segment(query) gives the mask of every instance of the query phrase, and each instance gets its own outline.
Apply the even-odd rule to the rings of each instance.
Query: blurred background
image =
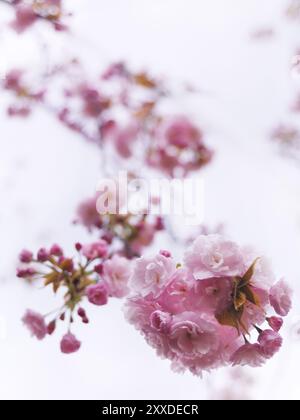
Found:
[[[137,68],[144,68],[178,83],[189,83],[199,88],[199,95],[191,100],[179,97],[178,107],[195,117],[206,133],[208,143],[217,151],[214,161],[203,173],[205,181],[205,223],[212,226],[223,222],[229,236],[242,244],[253,246],[270,259],[277,277],[285,277],[294,290],[294,308],[286,323],[284,348],[262,369],[221,370],[196,378],[189,374],[181,375],[172,372],[168,361],[160,360],[137,332],[125,322],[120,302],[113,302],[102,310],[91,310],[90,317],[93,321],[89,328],[77,326],[78,334],[84,343],[82,350],[71,357],[64,357],[58,350],[57,336],[39,344],[30,338],[20,321],[25,308],[46,309],[55,307],[55,300],[50,292],[37,290],[15,278],[18,251],[25,247],[33,249],[58,241],[68,248],[75,241],[88,239],[84,229],[71,225],[78,202],[94,193],[101,168],[99,151],[59,125],[50,115],[38,109],[30,119],[9,119],[6,114],[7,97],[1,92],[0,100],[0,399],[234,399],[242,398],[263,399],[300,399],[299,373],[300,327],[300,161],[285,158],[270,138],[273,129],[288,118],[291,104],[299,88],[300,78],[291,69],[292,60],[300,46],[300,20],[287,17],[288,0],[150,0],[65,0],[66,9],[74,13],[68,20],[73,34],[58,34],[42,24],[20,37],[6,26],[13,14],[8,6],[0,4],[0,76],[13,67],[37,69],[62,57],[80,56],[91,71],[99,72],[111,61],[125,60]],[[182,252],[170,241],[169,248]]]

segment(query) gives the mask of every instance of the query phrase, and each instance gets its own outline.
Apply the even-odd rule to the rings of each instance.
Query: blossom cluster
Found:
[[[89,324],[89,319],[83,305],[85,301],[93,305],[102,306],[107,304],[110,298],[123,298],[128,294],[129,290],[128,284],[132,269],[130,260],[117,254],[111,254],[109,245],[104,239],[90,244],[84,245],[78,243],[75,245],[76,257],[67,257],[59,245],[54,245],[48,250],[44,248],[40,249],[36,256],[31,252],[25,249],[20,255],[20,266],[17,273],[18,278],[34,281],[41,281],[46,286],[51,287],[54,293],[61,295],[59,291],[63,291],[63,304],[60,309],[45,316],[28,309],[23,318],[23,322],[38,340],[43,340],[46,336],[54,333],[58,322],[67,322],[67,331],[61,341],[61,351],[66,354],[76,352],[81,346],[80,342],[71,331],[73,323],[78,319],[85,324]]]
[[[125,214],[112,214],[108,212],[107,214],[100,214],[97,205],[98,195],[85,200],[79,205],[75,222],[81,224],[90,231],[96,230],[99,234],[100,238],[108,242],[114,250],[123,255],[127,258],[131,259],[142,255],[143,251],[153,243],[157,233],[164,231],[165,229],[164,219],[160,216],[155,216],[144,214],[139,215]]]
[[[13,93],[16,101],[8,109],[8,115],[25,117],[29,115],[34,105],[42,106],[48,111],[53,112],[59,122],[85,139],[101,147],[103,153],[109,154],[111,150],[122,160],[134,159],[171,177],[184,176],[193,171],[199,170],[211,161],[213,154],[211,149],[206,146],[203,131],[188,116],[179,114],[167,114],[162,112],[162,105],[172,98],[171,91],[165,85],[164,81],[145,72],[131,71],[125,63],[116,63],[111,65],[94,79],[86,75],[79,60],[75,59],[47,71],[45,77],[41,79],[39,86],[29,87],[26,79],[27,73],[16,69],[9,71],[3,84],[4,89]],[[50,101],[53,96],[61,99],[54,104]]]
[[[24,78],[24,74],[21,70],[15,69],[7,74],[3,82],[3,87],[4,89],[13,93],[17,100],[16,102],[9,106],[7,110],[7,114],[12,117],[28,117],[31,112],[31,107],[32,103],[40,104],[44,101],[45,90],[42,88],[29,86],[29,85]]]
[[[0,1],[10,5],[14,8],[15,17],[10,26],[18,33],[22,33],[30,28],[37,22],[40,20],[44,20],[48,22],[53,26],[55,30],[60,31],[65,30],[66,26],[62,22],[62,18],[64,14],[63,9],[62,0],[2,0]]]
[[[227,365],[248,365],[254,367],[261,366],[279,350],[282,344],[282,339],[279,333],[283,323],[283,317],[287,315],[291,307],[291,292],[284,280],[276,282],[265,260],[219,235],[198,236],[186,253],[183,265],[177,264],[169,252],[164,251],[152,258],[143,257],[136,260],[130,285],[133,294],[127,299],[125,312],[128,320],[142,333],[148,344],[154,348],[159,356],[171,360],[173,368],[177,371],[189,370],[196,375]],[[251,341],[252,335],[257,335],[256,340]]]
[[[300,157],[300,129],[294,124],[280,124],[273,132],[271,137],[274,142],[279,146],[282,155],[298,160]]]

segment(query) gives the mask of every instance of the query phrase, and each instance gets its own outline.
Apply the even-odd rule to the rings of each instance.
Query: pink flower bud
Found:
[[[161,249],[160,254],[167,258],[171,258],[172,256],[172,255],[169,251],[165,250],[162,250]]]
[[[94,271],[98,274],[101,275],[103,274],[103,270],[104,268],[103,264],[99,264],[94,267]]]
[[[45,248],[41,248],[38,252],[37,258],[39,262],[45,262],[47,261],[49,257],[49,253],[48,252]]]
[[[84,318],[86,317],[86,313],[84,309],[80,307],[77,312],[79,317]]]
[[[274,316],[266,319],[269,325],[272,329],[273,331],[278,332],[279,332],[282,327],[283,323],[283,319],[279,317]]]
[[[30,279],[36,274],[36,270],[34,268],[30,267],[31,268],[22,269],[18,269],[17,272],[17,277],[20,278],[26,279]]]
[[[75,246],[76,249],[79,253],[82,249],[82,244],[78,243],[76,243]]]
[[[69,354],[77,352],[80,348],[81,346],[81,342],[77,340],[75,336],[71,333],[67,333],[62,339],[60,345],[61,352],[65,354]]]
[[[47,327],[47,331],[48,335],[52,335],[54,332],[56,328],[56,322],[54,319],[53,321],[49,323]]]
[[[61,247],[59,245],[55,244],[51,247],[50,252],[50,254],[54,256],[60,257],[63,256],[63,251]]]
[[[27,250],[23,250],[20,255],[19,258],[20,262],[25,263],[31,263],[33,259],[33,255],[32,252],[31,252]]]

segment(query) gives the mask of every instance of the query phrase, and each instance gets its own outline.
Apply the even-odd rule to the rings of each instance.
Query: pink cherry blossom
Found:
[[[245,266],[241,249],[234,243],[218,235],[199,236],[185,254],[185,264],[191,271],[197,280],[201,280],[216,277],[233,276],[242,274]]]
[[[127,78],[128,73],[126,69],[126,65],[122,62],[118,62],[112,64],[103,72],[102,77],[103,80],[109,80],[115,77],[121,77],[126,76]]]
[[[102,112],[109,107],[109,100],[105,97],[100,94],[97,90],[91,87],[84,85],[80,87],[79,92],[80,96],[84,103],[83,107],[83,111],[86,116],[93,118],[99,117]]]
[[[162,290],[162,289],[170,279],[175,272],[176,266],[172,258],[167,258],[160,254],[152,258],[142,257],[136,261],[134,271],[131,282],[131,287],[135,292],[145,296],[151,293],[158,295]]]
[[[99,241],[91,244],[90,244],[83,246],[82,251],[82,253],[87,259],[92,260],[99,258],[103,258],[107,255],[108,251],[108,245],[106,241],[102,240]]]
[[[176,116],[165,120],[160,128],[160,134],[162,141],[166,143],[177,147],[181,149],[187,148],[189,147],[194,148],[197,143],[202,143],[202,134],[198,127],[197,127],[185,116]]]
[[[278,315],[283,316],[287,316],[292,306],[292,302],[291,297],[292,293],[290,288],[284,280],[281,280],[273,286],[270,291],[270,302],[272,306]]]
[[[19,69],[13,69],[8,72],[5,77],[4,82],[4,88],[8,90],[14,91],[15,93],[19,92],[22,87],[22,83],[23,73],[24,72]]]
[[[170,346],[172,350],[178,357],[190,359],[199,358],[206,356],[211,353],[216,353],[219,347],[219,338],[217,332],[216,323],[213,323],[200,316],[195,315],[193,312],[183,312],[182,314],[174,316],[170,330]]]
[[[221,312],[229,306],[232,299],[232,282],[231,278],[223,277],[219,278],[204,279],[195,283],[191,294],[191,298],[193,301],[193,305],[198,306],[202,308],[207,312],[217,314]]]
[[[150,319],[150,323],[152,328],[158,331],[165,332],[169,331],[171,325],[172,317],[169,313],[160,311],[161,310],[156,310],[151,314]]]
[[[106,305],[108,301],[108,289],[106,285],[106,284],[100,282],[99,284],[89,286],[86,291],[87,299],[88,297],[89,302],[97,306],[99,306]]]
[[[67,333],[62,339],[60,344],[61,352],[65,354],[69,354],[77,352],[80,348],[81,346],[81,342],[77,340],[75,336],[71,333]]]
[[[96,196],[95,196],[81,203],[77,210],[77,221],[87,228],[90,232],[93,228],[97,227],[101,227],[101,219],[96,206],[98,197]]]
[[[31,114],[31,110],[29,106],[25,105],[10,105],[7,110],[7,115],[10,117],[15,117],[26,118]]]
[[[19,33],[22,33],[35,23],[38,18],[34,11],[33,10],[32,6],[23,4],[21,4],[16,6],[15,11],[16,14],[15,19],[11,24],[11,27]]]
[[[24,324],[29,330],[33,336],[34,336],[39,340],[43,340],[47,334],[47,328],[44,317],[40,314],[31,310],[27,310],[22,320]]]
[[[118,298],[122,298],[127,295],[130,291],[128,285],[132,272],[132,263],[126,258],[116,255],[115,254],[112,258],[104,262],[103,267],[103,278],[108,288],[109,294],[114,297]]]
[[[195,286],[195,281],[188,271],[184,268],[178,268],[169,279],[167,283],[161,290],[159,294],[156,299],[159,305],[166,311],[172,314],[177,314],[186,311],[191,310],[196,311],[198,306],[199,296],[194,295],[193,291]]]
[[[139,132],[139,128],[137,124],[136,123],[132,123],[127,126],[120,128],[116,129],[114,133],[113,134],[113,138],[116,150],[123,158],[127,158],[131,157],[132,154],[133,144],[136,140]]]
[[[260,367],[266,362],[266,358],[262,350],[262,348],[258,343],[252,344],[247,343],[241,347],[232,355],[231,360],[233,366],[241,365],[242,366]]]
[[[172,256],[164,252],[153,258],[142,257],[136,261],[131,283],[133,293],[127,300],[125,307],[126,318],[144,336],[147,343],[154,348],[159,356],[171,360],[173,370],[182,371],[188,370],[194,374],[201,376],[203,371],[215,369],[230,364],[257,367],[262,365],[280,349],[282,340],[275,330],[282,326],[281,318],[271,318],[266,315],[270,308],[269,301],[270,284],[274,283],[274,276],[269,267],[257,258],[256,254],[250,256],[249,252],[234,243],[215,235],[210,235],[205,237],[201,236],[187,253],[184,264],[177,266]],[[243,344],[243,337],[254,336],[257,340],[257,332],[259,332],[258,342]],[[266,322],[274,326],[274,331],[269,330],[263,331],[260,327]],[[214,252],[216,252],[221,264],[215,264]]]
[[[136,296],[132,297],[129,297],[125,305],[125,316],[129,323],[133,324],[136,329],[142,331],[151,330],[152,326],[156,330],[157,330],[157,321],[152,319],[152,314],[155,318],[157,316],[153,314],[157,311],[162,312],[162,307],[156,302],[152,298],[152,296],[143,297],[141,296]],[[167,311],[164,312],[164,318],[168,315]],[[155,323],[152,325],[152,321]]]
[[[261,333],[260,334],[258,340],[262,348],[262,351],[266,358],[270,358],[274,356],[280,349],[282,345],[282,341],[283,341],[280,335],[276,332],[272,330],[266,330]]]
[[[144,248],[148,246],[153,242],[157,229],[156,225],[143,221],[145,222],[143,222],[137,226],[137,234],[136,238],[132,241],[131,245],[131,249],[138,255],[142,254]]]

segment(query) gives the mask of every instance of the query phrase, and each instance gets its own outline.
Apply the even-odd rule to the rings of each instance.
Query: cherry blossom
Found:
[[[130,292],[129,285],[129,281],[131,277],[132,271],[132,265],[130,261],[126,258],[122,257],[118,255],[114,255],[111,259],[106,260],[103,265],[103,278],[108,290],[110,295],[119,298],[125,297]]]
[[[20,34],[32,27],[38,20],[43,20],[51,24],[57,32],[67,29],[66,25],[62,23],[62,17],[64,17],[62,0],[0,0],[14,8],[15,16],[14,20],[12,21],[10,25],[16,32]]]
[[[127,258],[131,258],[141,256],[144,250],[153,243],[157,234],[164,230],[164,226],[163,219],[159,216],[155,216],[144,214],[136,215],[124,212],[126,214],[117,214],[122,206],[122,198],[117,192],[109,191],[109,206],[103,207],[99,199],[99,194],[85,200],[78,206],[75,223],[80,224],[87,228],[89,232],[98,231],[100,239],[103,239],[108,242]]]
[[[280,280],[279,282],[274,285],[271,289],[270,294],[270,302],[273,307],[278,315],[283,316],[287,316],[290,310],[292,305],[291,296],[292,293],[290,288],[284,280]]]
[[[90,323],[88,308],[92,305],[104,308],[113,299],[125,299],[125,317],[144,337],[147,343],[163,358],[168,359],[175,372],[188,371],[195,375],[225,366],[262,366],[280,350],[283,342],[279,332],[283,326],[283,317],[288,315],[292,305],[291,290],[283,280],[276,283],[272,272],[261,256],[249,251],[219,234],[210,235],[206,225],[194,230],[193,238],[183,243],[182,263],[173,257],[175,250],[163,250],[151,257],[147,251],[155,242],[160,233],[169,234],[167,218],[146,213],[121,212],[124,206],[123,191],[105,190],[79,203],[75,222],[97,237],[86,244],[76,242],[71,253],[66,253],[59,244],[41,248],[35,253],[24,249],[19,256],[18,278],[39,284],[51,290],[61,302],[60,308],[43,315],[28,309],[21,321],[38,341],[56,333],[61,322],[65,325],[65,333],[60,341],[60,351],[65,354],[76,353],[82,345],[73,332],[78,322],[85,325]],[[102,160],[103,172],[130,166],[133,180],[141,167],[169,178],[185,177],[204,168],[213,161],[214,152],[210,146],[208,135],[202,122],[181,111],[172,112],[175,93],[166,79],[146,71],[136,70],[124,62],[116,62],[92,75],[78,57],[40,70],[38,77],[30,70],[14,68],[7,72],[0,86],[12,98],[6,108],[8,117],[28,118],[36,108],[41,108],[56,118],[57,122],[85,141],[95,146]],[[12,8],[15,16],[9,27],[20,34],[44,22],[59,32],[68,28],[64,24],[65,14],[63,0],[1,0]],[[272,132],[272,140],[286,150],[299,150],[300,136],[298,126],[281,124]],[[116,205],[114,209],[104,205],[103,194]],[[299,112],[298,98],[293,106],[293,112]],[[269,31],[255,34],[259,37],[271,35]],[[294,1],[290,10],[294,14],[298,1]]]
[[[97,306],[101,306],[107,304],[108,300],[108,291],[106,285],[103,283],[97,283],[99,284],[89,286],[86,291],[86,292],[89,302]]]
[[[30,330],[31,334],[37,338],[39,340],[43,340],[45,337],[47,333],[47,328],[45,322],[44,317],[40,314],[31,310],[27,310],[22,320],[25,326]]]
[[[77,352],[80,348],[81,346],[81,342],[77,340],[75,336],[73,334],[69,333],[62,338],[60,345],[61,351],[61,352],[65,354],[69,354]]]
[[[60,123],[83,138],[83,139],[100,147],[106,155],[112,148],[121,161],[130,159],[141,160],[150,167],[170,177],[181,177],[203,168],[212,161],[213,151],[207,146],[205,132],[189,116],[163,113],[161,105],[172,100],[172,90],[168,88],[166,82],[145,72],[132,71],[126,63],[111,65],[104,72],[105,77],[93,78],[86,73],[79,59],[75,58],[46,70],[41,74],[38,83],[36,76],[30,84],[26,79],[31,79],[30,72],[19,69],[11,69],[6,77],[2,87],[14,94],[15,102],[9,105],[7,111],[10,116],[27,117],[35,106],[43,107],[45,111],[52,113]],[[60,99],[59,106],[50,99],[54,96]]]

